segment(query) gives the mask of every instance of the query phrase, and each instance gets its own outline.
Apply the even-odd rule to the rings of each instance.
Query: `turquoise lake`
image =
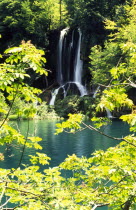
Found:
[[[114,146],[120,142],[113,140],[101,135],[94,131],[86,129],[84,131],[74,134],[62,133],[58,135],[54,135],[56,127],[56,123],[59,121],[45,120],[34,120],[29,122],[29,136],[38,136],[43,139],[40,143],[43,148],[40,152],[46,153],[51,159],[50,166],[43,166],[46,167],[52,167],[57,166],[69,155],[75,154],[79,157],[85,156],[90,157],[93,152],[101,149],[105,150],[110,147]],[[3,152],[6,157],[4,161],[0,162],[0,167],[7,168],[13,168],[17,167],[21,156],[21,150],[10,146],[7,150],[5,147],[1,147],[1,152]],[[113,121],[112,125],[109,125],[104,128],[104,132],[109,135],[116,137],[121,137],[127,135],[129,132],[128,126],[120,121]],[[14,122],[14,121],[10,123],[23,134],[25,135],[27,134],[28,122],[24,121]],[[35,150],[31,148],[26,148],[23,158],[22,164],[30,164],[28,156],[29,155],[35,154]],[[100,210],[106,210],[106,207],[101,207]]]

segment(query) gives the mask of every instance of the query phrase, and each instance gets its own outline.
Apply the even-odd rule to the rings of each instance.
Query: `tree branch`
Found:
[[[136,145],[130,142],[123,138],[119,138],[113,137],[102,132],[94,127],[90,125],[88,125],[82,121],[82,124],[88,128],[97,132],[102,135],[114,140],[120,141],[124,141],[133,146],[136,147]]]
[[[18,85],[15,93],[11,104],[7,114],[5,118],[1,124],[0,127],[1,128],[4,124],[8,118],[8,117],[10,113],[15,100],[18,93],[19,83]]]
[[[134,83],[128,78],[129,83],[130,81],[129,85],[132,87],[136,88],[136,84]]]

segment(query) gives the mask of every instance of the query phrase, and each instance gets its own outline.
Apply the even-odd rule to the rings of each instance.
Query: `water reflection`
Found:
[[[54,135],[56,126],[56,121],[42,120],[30,121],[29,128],[29,136],[39,136],[44,140],[40,143],[43,148],[41,152],[45,153],[51,158],[51,162],[50,167],[56,166],[63,161],[69,155],[75,154],[79,157],[83,156],[90,157],[93,152],[101,149],[105,150],[110,147],[117,145],[118,141],[113,140],[101,135],[94,131],[90,130],[85,130],[81,132],[74,134],[62,133],[58,135]],[[1,167],[8,168],[17,167],[21,154],[21,150],[14,147],[7,148],[9,149],[3,150],[6,148],[1,148],[4,152],[6,157],[4,161],[0,163]],[[121,137],[126,135],[129,133],[128,128],[124,123],[116,121],[112,125],[108,125],[105,129],[105,133],[112,136]],[[27,135],[28,121],[22,121],[14,123],[14,128],[19,129],[22,134]],[[35,150],[31,148],[26,148],[25,153],[23,159],[23,163],[29,164],[28,159],[28,155],[35,154]]]

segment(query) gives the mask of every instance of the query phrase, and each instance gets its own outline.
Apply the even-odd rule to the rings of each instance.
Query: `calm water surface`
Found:
[[[62,133],[58,135],[54,135],[57,121],[41,120],[34,121],[30,121],[29,137],[33,135],[41,137],[43,139],[40,144],[43,148],[41,152],[45,153],[51,158],[50,167],[53,167],[58,165],[69,155],[75,154],[79,157],[83,156],[90,157],[93,152],[101,149],[105,150],[110,147],[115,146],[119,141],[112,140],[95,132],[91,130],[85,130],[81,132],[74,134]],[[14,168],[18,165],[21,154],[21,150],[12,147],[7,150],[1,147],[1,152],[5,152],[4,153],[6,157],[4,161],[0,163],[0,167],[7,168]],[[109,135],[117,137],[121,137],[127,135],[129,132],[127,125],[119,121],[114,121],[111,126],[110,124],[104,128],[104,132]],[[12,122],[15,128],[19,129],[21,133],[25,135],[27,134],[28,122],[26,121],[21,121],[19,122]],[[23,159],[23,163],[29,164],[29,160],[28,155],[35,154],[35,150],[31,148],[27,148],[24,155]],[[97,210],[106,210],[106,207],[102,207]],[[47,165],[43,167],[48,167]]]
[[[115,146],[118,142],[118,141],[107,138],[106,137],[101,135],[96,132],[91,130],[87,130],[87,129],[81,132],[74,134],[62,133],[58,135],[54,135],[57,121],[41,120],[37,120],[35,121],[30,121],[29,124],[30,122],[29,136],[35,135],[40,137],[43,139],[40,143],[43,148],[41,152],[45,153],[50,157],[51,157],[50,167],[53,167],[58,165],[69,155],[75,154],[79,157],[83,156],[90,157],[92,153],[96,150],[100,150],[101,149],[105,150],[110,147]],[[9,148],[9,150],[5,150],[2,147],[1,150],[2,152],[4,150],[4,152],[7,157],[4,161],[0,163],[1,167],[8,168],[16,167],[18,164],[21,153],[22,152],[18,149],[13,148]],[[119,121],[114,121],[112,125],[108,125],[108,126],[104,128],[104,132],[109,135],[117,137],[121,137],[126,135],[129,133],[128,126],[125,124]],[[12,122],[13,126],[21,130],[19,131],[25,135],[27,134],[28,121],[21,121],[19,122]],[[23,160],[23,163],[28,163],[28,155],[33,154],[35,154],[35,150],[31,148],[26,148]]]

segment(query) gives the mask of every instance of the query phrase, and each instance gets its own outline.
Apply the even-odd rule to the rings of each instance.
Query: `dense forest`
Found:
[[[10,47],[18,46],[22,40],[26,41],[31,40],[32,44],[45,51],[45,56],[47,61],[45,67],[48,71],[48,77],[39,75],[31,72],[31,79],[27,80],[28,84],[43,90],[48,89],[40,97],[48,103],[50,103],[52,91],[56,88],[60,86],[59,82],[57,78],[58,70],[56,66],[59,58],[57,57],[58,51],[58,46],[61,29],[69,28],[67,39],[68,41],[70,38],[70,34],[74,30],[81,30],[82,34],[81,48],[80,55],[83,62],[83,71],[81,77],[81,83],[87,87],[88,93],[85,95],[92,95],[100,82],[105,84],[105,81],[110,81],[110,75],[107,79],[107,72],[112,66],[116,66],[122,54],[120,47],[112,49],[114,46],[107,46],[107,53],[113,50],[115,54],[111,62],[106,55],[106,49],[104,53],[106,61],[103,61],[111,63],[105,67],[102,61],[99,67],[98,61],[97,66],[95,66],[96,64],[91,63],[90,54],[93,50],[94,46],[99,45],[103,48],[109,38],[108,35],[113,31],[112,27],[106,30],[106,20],[115,21],[118,28],[123,24],[129,24],[123,20],[126,20],[128,14],[125,5],[130,5],[134,2],[118,1],[111,2],[107,0],[101,1],[82,1],[84,0],[76,1],[57,1],[50,0],[44,1],[40,0],[36,1],[7,1],[5,0],[0,2],[0,8],[1,14],[0,19],[1,49],[1,54],[5,50]],[[90,105],[92,99],[90,97],[86,97],[86,101],[77,96],[71,98],[70,96],[60,103],[60,99],[63,100],[61,88],[55,102],[56,104],[56,113],[65,118],[69,112],[75,113],[76,110],[81,111],[86,115],[90,115],[94,111]],[[97,74],[102,74],[98,81],[95,76],[93,79],[93,73],[97,68],[101,70]],[[70,71],[66,69],[67,61],[67,55],[62,48],[66,58],[63,62],[64,71]],[[69,99],[74,103],[77,101],[77,105],[74,109],[73,105],[69,107]],[[78,34],[76,34],[74,40],[78,40]],[[118,45],[120,45],[121,40],[117,40]],[[115,111],[114,116],[120,116]],[[134,91],[130,91],[130,95],[132,95]],[[94,56],[92,60],[98,59]],[[76,43],[74,43],[74,48],[76,48]],[[86,111],[90,109],[90,113]],[[72,89],[75,89],[74,84]],[[68,95],[71,95],[70,90]],[[128,30],[128,37],[130,32]],[[67,43],[67,48],[69,48]],[[99,54],[99,56],[104,56]]]
[[[136,0],[122,0],[29,0],[0,0],[0,69],[0,147],[13,147],[20,150],[21,154],[17,167],[11,169],[0,168],[0,209],[5,209],[9,202],[15,205],[12,209],[21,210],[25,209],[29,210],[42,209],[94,210],[100,207],[116,210],[135,210],[136,206],[136,139],[135,135],[136,129],[136,75]],[[46,154],[39,152],[42,148],[40,144],[41,138],[29,135],[29,131],[25,137],[11,126],[10,120],[28,120],[28,132],[29,130],[29,120],[48,118],[67,118],[57,125],[56,134],[63,132],[72,133],[81,132],[86,129],[93,130],[101,135],[107,136],[102,128],[114,120],[121,120],[127,123],[130,129],[130,135],[120,138],[111,136],[107,137],[120,142],[116,146],[105,151],[100,150],[95,152],[90,158],[83,157],[79,158],[74,154],[68,157],[59,166],[42,170],[44,165],[49,165],[50,158]],[[26,148],[35,148],[35,155],[30,155],[30,165],[23,165],[23,156]],[[73,174],[69,177],[63,177],[64,170]],[[4,161],[4,154],[0,152],[0,161]],[[85,118],[89,119],[94,125],[86,123]]]

